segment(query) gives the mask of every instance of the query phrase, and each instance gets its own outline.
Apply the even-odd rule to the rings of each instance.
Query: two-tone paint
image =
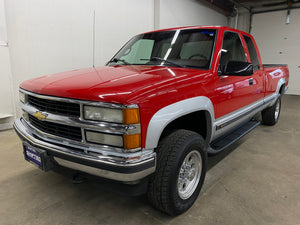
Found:
[[[225,133],[231,130],[239,124],[249,119],[255,114],[275,102],[279,94],[284,92],[289,83],[287,66],[263,66],[256,43],[252,36],[247,33],[227,27],[206,26],[204,27],[186,27],[167,29],[168,30],[197,29],[205,28],[218,30],[210,66],[208,70],[174,67],[142,65],[118,65],[83,69],[51,75],[33,79],[24,82],[19,86],[24,90],[42,95],[96,102],[124,105],[138,105],[140,109],[142,146],[142,150],[154,150],[157,146],[164,129],[173,121],[185,115],[199,111],[204,111],[207,118],[207,134],[206,139],[208,143]],[[226,31],[236,32],[240,36],[246,55],[247,61],[251,62],[248,49],[243,36],[247,36],[251,38],[255,46],[259,61],[259,69],[254,71],[253,76],[226,76],[218,74],[219,63],[221,54],[223,36]]]

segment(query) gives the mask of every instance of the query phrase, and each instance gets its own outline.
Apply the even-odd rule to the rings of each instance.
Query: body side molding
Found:
[[[151,119],[148,126],[146,138],[145,149],[153,149],[157,147],[160,137],[163,131],[168,124],[176,119],[193,112],[200,111],[207,111],[210,115],[212,124],[208,125],[211,130],[211,137],[208,138],[209,141],[213,135],[214,137],[214,126],[213,128],[214,120],[214,110],[213,105],[209,98],[202,96],[187,99],[174,103],[163,108],[156,112]]]

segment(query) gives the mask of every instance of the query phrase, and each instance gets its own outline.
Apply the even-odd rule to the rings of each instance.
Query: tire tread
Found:
[[[281,97],[280,94],[275,103],[275,104],[269,107],[262,111],[261,116],[262,114],[262,121],[264,125],[272,126],[276,124],[278,122],[278,118],[276,121],[275,116],[275,110],[277,102],[280,101],[280,105],[281,103]]]
[[[165,212],[171,215],[179,214],[174,208],[172,203],[169,197],[170,195],[168,185],[170,181],[170,174],[172,174],[173,167],[177,157],[179,147],[183,145],[186,140],[192,136],[196,136],[198,138],[202,138],[200,135],[194,132],[186,130],[177,130],[172,133],[164,138],[160,143],[156,150],[157,156],[157,160],[156,171],[154,175],[150,178],[147,195],[148,195],[148,199],[153,206],[161,211]]]

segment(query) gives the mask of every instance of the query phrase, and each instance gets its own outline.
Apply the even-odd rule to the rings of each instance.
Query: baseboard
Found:
[[[3,130],[5,130],[13,128],[14,118],[12,117],[8,117],[10,118],[0,119],[0,131]]]

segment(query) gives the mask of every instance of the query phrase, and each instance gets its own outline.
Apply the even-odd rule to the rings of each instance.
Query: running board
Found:
[[[250,120],[250,121],[238,128],[232,132],[231,133],[219,138],[211,143],[207,150],[208,154],[216,154],[220,152],[228,147],[240,139],[255,128],[260,124],[260,122],[255,120]]]

